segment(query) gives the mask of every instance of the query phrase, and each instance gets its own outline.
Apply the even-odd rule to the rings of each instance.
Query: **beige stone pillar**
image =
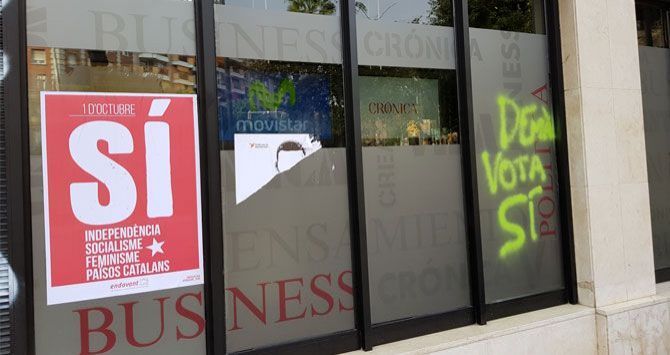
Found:
[[[582,304],[596,308],[599,353],[616,353],[622,349],[629,349],[636,353],[656,353],[653,348],[667,354],[670,346],[666,344],[670,328],[667,299],[655,295],[655,284],[641,89],[634,0],[559,0],[570,168],[579,300]]]

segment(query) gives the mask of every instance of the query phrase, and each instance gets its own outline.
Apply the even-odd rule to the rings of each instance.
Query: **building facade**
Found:
[[[375,0],[0,0],[0,354],[57,354],[392,353],[499,354],[670,354],[670,229],[670,198],[670,2],[639,0]]]

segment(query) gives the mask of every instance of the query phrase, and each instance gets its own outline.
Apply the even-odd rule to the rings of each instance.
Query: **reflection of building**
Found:
[[[139,63],[141,63],[143,68],[151,68],[143,73],[150,73],[159,77],[162,81],[171,83],[175,85],[183,85],[185,89],[187,87],[195,87],[195,58],[193,57],[171,55],[167,56],[150,53],[142,53],[138,55],[133,54],[133,57],[137,56]]]
[[[232,66],[224,65],[224,62],[228,62],[232,60],[219,58],[217,67],[217,94],[219,98],[226,98],[226,100],[219,100],[220,114],[225,110],[232,109],[230,107],[228,98],[234,99],[238,99],[246,94],[247,87],[246,72],[244,69],[238,68]]]
[[[140,53],[117,51],[98,51],[78,49],[65,49],[30,47],[29,52],[29,72],[35,75],[36,82],[34,88],[60,90],[60,86],[63,76],[70,74],[79,67],[113,67],[117,70],[122,67],[127,73],[149,78],[156,78],[160,80],[162,86],[170,91],[192,91],[195,86],[195,56],[166,55],[150,53]]]
[[[236,110],[242,109],[240,103],[246,103],[249,88],[252,82],[259,81],[272,90],[275,84],[268,76],[255,71],[244,69],[241,62],[237,60],[228,58],[217,58],[217,91],[219,111],[219,119],[224,121],[224,117],[234,117]]]
[[[40,91],[95,91],[118,92],[150,92],[154,91],[170,93],[191,93],[195,92],[196,78],[195,56],[171,55],[117,51],[99,51],[95,50],[30,47],[28,51],[29,95],[30,104],[39,106]],[[39,110],[33,109],[29,120],[31,127],[33,147],[39,147],[39,138],[37,134],[40,123]]]
[[[261,81],[266,85],[272,85],[272,81],[265,76],[261,75],[257,72],[250,71],[242,68],[241,65],[237,66],[234,59],[229,59],[217,58],[217,87],[219,97],[225,97],[231,101],[239,99],[246,96],[250,83],[257,80]],[[226,107],[227,102],[220,103],[221,107]]]

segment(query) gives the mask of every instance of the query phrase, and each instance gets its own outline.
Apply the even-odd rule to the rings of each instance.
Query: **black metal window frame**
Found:
[[[312,339],[252,350],[245,353],[298,354],[335,353],[361,349],[370,350],[377,345],[473,324],[483,325],[490,320],[567,303],[577,304],[576,280],[567,138],[565,119],[558,10],[557,0],[544,0],[549,53],[551,89],[556,131],[556,150],[558,173],[564,288],[555,291],[492,304],[486,304],[485,295],[474,135],[467,0],[453,0],[459,114],[460,118],[464,195],[472,306],[446,313],[372,325],[371,320],[365,218],[361,130],[360,125],[355,6],[353,0],[340,0],[345,109],[352,265],[354,287],[355,329]],[[17,280],[13,288],[16,298],[12,306],[12,335],[11,354],[35,354],[34,339],[32,256],[28,127],[26,16],[26,0],[13,0],[2,6],[3,36],[2,49],[5,57],[9,58],[9,67],[4,77],[4,96],[7,137],[10,262]],[[206,281],[204,286],[207,354],[222,354],[226,353],[225,288],[223,275],[224,255],[222,236],[224,221],[222,212],[216,83],[216,63],[214,13],[214,0],[194,0],[196,31],[197,86],[201,136],[201,160],[204,256]]]

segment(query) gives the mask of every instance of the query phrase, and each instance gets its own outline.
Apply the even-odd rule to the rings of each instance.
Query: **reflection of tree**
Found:
[[[369,16],[367,9],[367,7],[362,3],[357,1],[356,4],[357,11],[358,11],[364,15],[367,19],[372,20],[381,20],[386,13],[396,5],[398,4],[398,0],[385,8],[384,10],[378,9],[378,13],[377,16],[373,17]]]
[[[535,14],[534,3],[540,3],[533,0],[498,0],[494,1],[486,0],[469,0],[469,21],[471,27],[512,31],[532,33],[535,32]]]
[[[327,0],[285,0],[288,4],[287,11],[305,13],[325,15],[333,15],[336,11],[336,5],[337,1]],[[367,13],[367,7],[359,1],[356,1],[355,6],[356,10],[365,14]]]
[[[330,0],[287,0],[288,5],[287,10],[293,12],[308,13],[313,14],[328,15],[333,15],[336,11],[336,7],[334,2]]]
[[[470,27],[532,33],[536,32],[536,26],[535,19],[536,11],[541,15],[541,2],[536,0],[469,0],[468,5]],[[429,0],[428,24],[443,26],[452,26],[453,22],[453,9],[451,0]]]
[[[246,117],[249,111],[250,111],[249,102],[248,100],[233,100],[232,103],[232,111],[233,117],[238,118],[242,118]],[[224,98],[219,98],[219,100],[227,100]]]
[[[427,21],[429,25],[444,26],[453,26],[453,8],[451,0],[429,0],[429,9]]]

